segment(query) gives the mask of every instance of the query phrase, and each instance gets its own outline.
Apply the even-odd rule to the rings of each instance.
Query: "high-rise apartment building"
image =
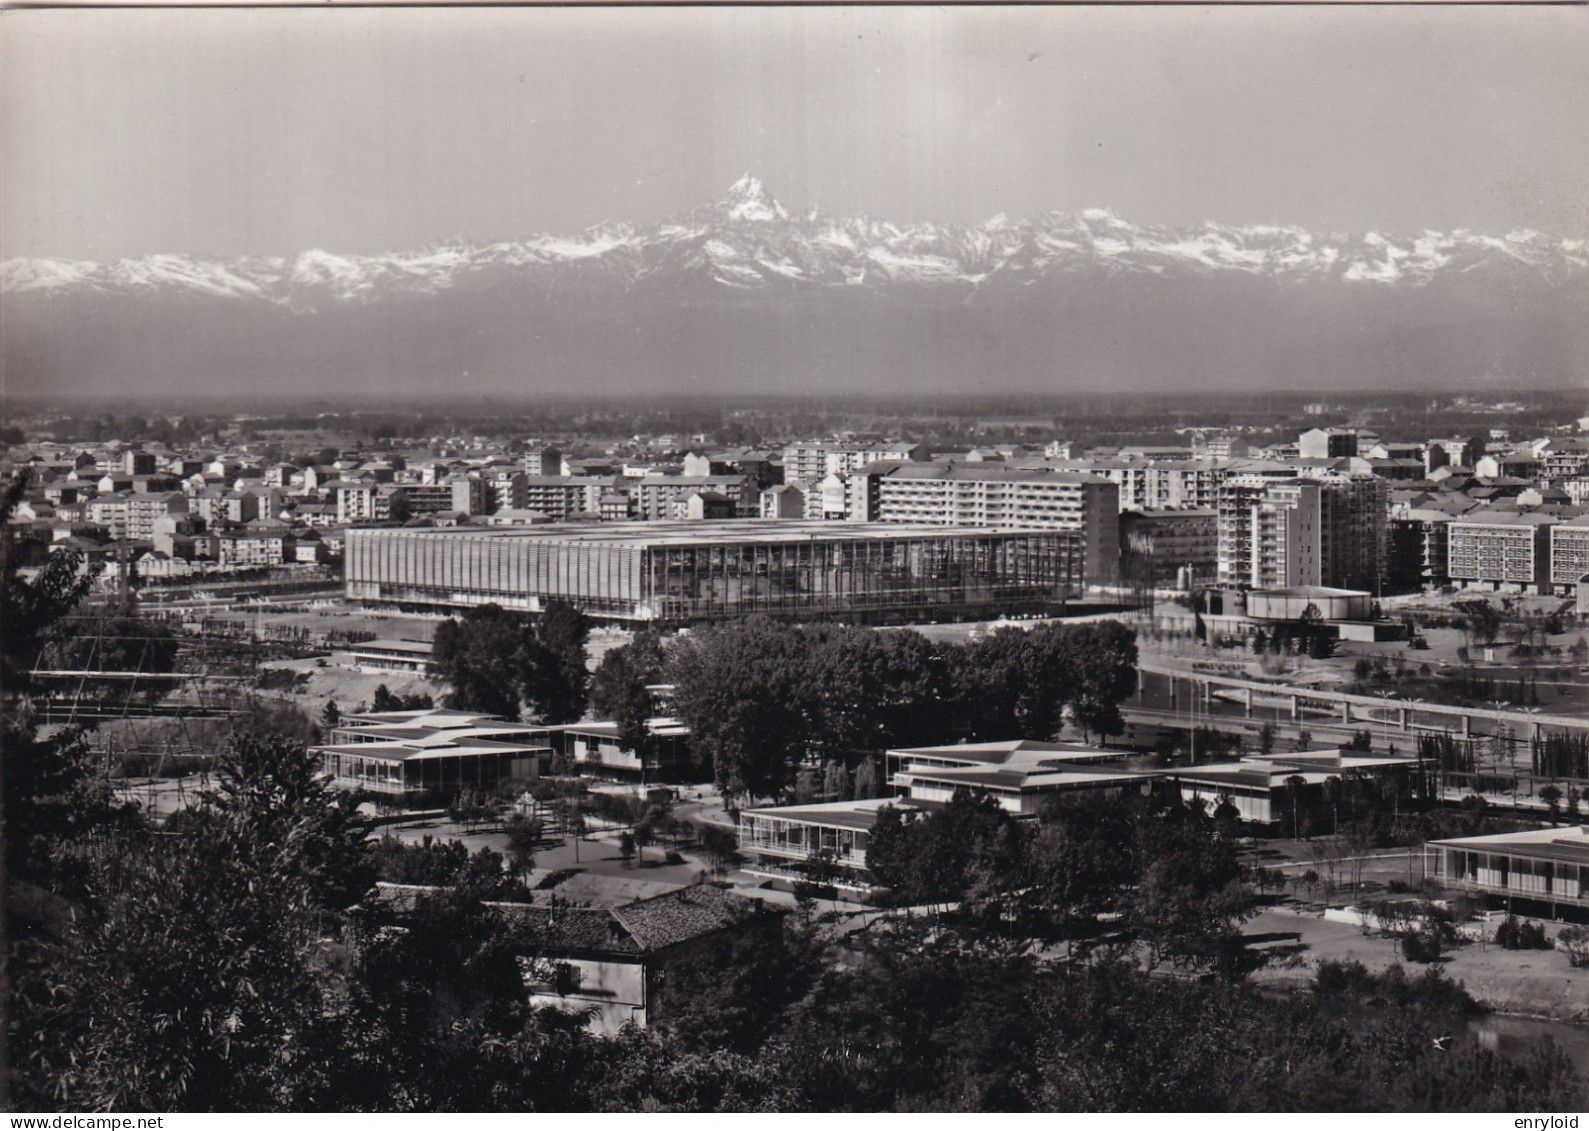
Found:
[[[1448,571],[1451,581],[1503,588],[1534,589],[1542,593],[1550,592],[1551,532],[1559,520],[1552,515],[1508,512],[1487,514],[1474,512],[1455,519],[1449,526]]]
[[[888,470],[874,467],[864,478],[872,490],[873,519],[880,522],[959,526],[992,526],[1001,528],[1063,530],[1083,535],[1085,547],[1085,579],[1091,583],[1111,583],[1118,579],[1119,549],[1118,486],[1100,477],[1049,471],[1005,469],[995,464],[911,464]]]
[[[1328,476],[1280,479],[1257,476],[1234,476],[1221,487],[1218,509],[1218,580],[1223,584],[1247,588],[1270,588],[1315,585],[1379,591],[1385,567],[1387,522],[1385,482],[1371,477]]]

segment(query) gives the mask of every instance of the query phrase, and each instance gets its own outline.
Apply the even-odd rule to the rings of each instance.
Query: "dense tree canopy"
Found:
[[[655,631],[647,630],[636,634],[632,641],[608,651],[592,675],[590,683],[590,710],[595,717],[617,722],[619,746],[637,753],[644,764],[649,756],[652,739],[649,722],[653,714],[653,701],[649,687],[663,683],[665,655],[661,639]]]
[[[810,741],[814,701],[802,637],[766,618],[753,618],[741,623],[707,628],[675,641],[670,650],[668,667],[681,717],[690,725],[695,751],[713,765],[718,785],[730,796],[773,797],[790,786],[798,763]]]
[[[517,719],[526,711],[537,721],[553,724],[577,721],[584,713],[589,677],[584,653],[589,631],[588,619],[569,604],[554,601],[535,619],[490,604],[472,609],[460,619],[449,619],[440,624],[433,640],[432,665],[436,675],[451,686],[451,707]]]
[[[1053,738],[1068,715],[1087,732],[1106,735],[1124,731],[1117,705],[1135,690],[1136,649],[1133,631],[1117,623],[998,629],[965,645],[938,644],[911,630],[876,631],[827,625],[792,626],[761,618],[694,631],[667,648],[666,676],[675,686],[678,711],[691,728],[698,753],[713,763],[718,784],[731,794],[768,798],[788,794],[801,760],[838,761],[851,767],[886,749],[941,743],[957,739]]]

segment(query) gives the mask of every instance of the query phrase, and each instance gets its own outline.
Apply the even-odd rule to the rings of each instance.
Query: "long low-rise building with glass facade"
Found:
[[[1077,532],[765,520],[551,525],[527,528],[373,528],[348,530],[345,549],[346,592],[349,599],[450,607],[494,604],[535,613],[552,600],[568,601],[595,618],[619,622],[684,624],[762,614],[782,617],[881,620],[1039,611],[1082,592],[1086,557],[1085,536]]]

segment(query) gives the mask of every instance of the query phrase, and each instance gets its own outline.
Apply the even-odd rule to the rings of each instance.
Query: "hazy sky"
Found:
[[[611,219],[649,222],[720,197],[738,174],[755,171],[788,207],[907,220],[968,221],[1104,205],[1137,222],[1293,222],[1324,230],[1533,227],[1561,235],[1589,235],[1589,14],[1583,7],[1407,7],[1397,8],[1045,9],[575,9],[11,10],[0,16],[0,257],[43,255],[104,259],[166,251],[221,254],[400,249],[454,236],[487,239],[577,230]]]

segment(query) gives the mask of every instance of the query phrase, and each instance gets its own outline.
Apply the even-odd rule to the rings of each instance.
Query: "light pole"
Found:
[[[1515,737],[1511,744],[1511,759],[1513,770],[1514,784],[1517,778],[1516,756],[1517,752],[1517,745]],[[1541,706],[1521,707],[1521,710],[1531,716],[1537,716],[1543,711]],[[1539,731],[1538,722],[1530,722],[1530,741],[1533,742]],[[1530,795],[1533,795],[1533,780],[1531,775]],[[1514,786],[1514,799],[1515,797],[1515,784]]]
[[[1389,734],[1389,718],[1388,714],[1389,704],[1397,695],[1392,689],[1386,691],[1376,691],[1375,695],[1382,700],[1382,709],[1381,723],[1384,730],[1384,739],[1387,749],[1390,743]]]
[[[1508,701],[1500,699],[1485,700],[1494,709],[1495,717],[1495,728],[1492,736],[1496,739],[1497,769],[1499,769],[1499,744],[1502,739],[1503,728],[1502,715],[1502,709]]]

